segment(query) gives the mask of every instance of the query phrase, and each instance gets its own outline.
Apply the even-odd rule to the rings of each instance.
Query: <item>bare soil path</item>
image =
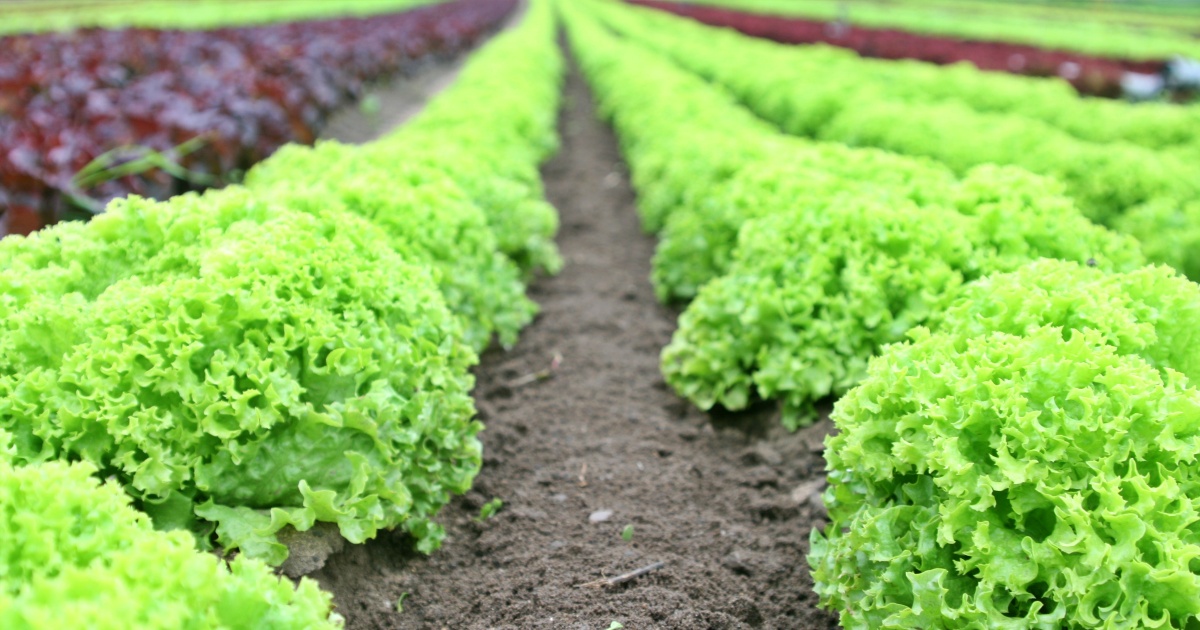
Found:
[[[330,139],[349,144],[361,144],[375,139],[401,125],[421,111],[426,104],[441,91],[454,82],[470,50],[452,59],[429,58],[416,63],[408,69],[408,73],[394,80],[372,87],[358,104],[341,109],[331,118],[321,134],[322,139]]]
[[[349,144],[361,144],[378,138],[397,128],[422,111],[426,104],[455,81],[466,61],[473,52],[490,41],[491,37],[484,37],[473,47],[446,58],[431,56],[409,66],[403,75],[371,87],[358,104],[348,106],[335,113],[321,133],[321,138]],[[519,23],[528,6],[523,1],[504,21],[496,31],[503,32]]]
[[[673,331],[676,314],[657,304],[648,279],[654,241],[641,232],[627,175],[611,130],[595,120],[589,89],[573,71],[560,124],[564,147],[543,170],[548,195],[562,215],[559,243],[567,263],[560,276],[535,281],[530,292],[543,311],[512,352],[488,352],[478,370],[476,396],[483,421],[484,466],[473,491],[450,504],[439,517],[449,533],[444,548],[428,557],[414,553],[404,536],[389,534],[336,555],[314,576],[331,592],[350,629],[402,628],[605,629],[615,620],[632,629],[835,628],[833,617],[816,610],[805,556],[809,531],[825,514],[816,495],[822,485],[821,443],[829,422],[788,435],[770,409],[723,420],[700,413],[676,397],[662,381],[657,357]],[[615,587],[587,588],[579,585],[658,562],[664,567]],[[552,379],[523,384],[522,377],[546,369],[557,354],[562,360]],[[482,506],[494,496],[504,500],[504,508],[489,520],[477,521]],[[632,539],[622,539],[627,526],[632,526]]]

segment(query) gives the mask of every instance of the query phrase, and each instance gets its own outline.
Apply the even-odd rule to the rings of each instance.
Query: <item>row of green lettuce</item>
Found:
[[[854,25],[871,28],[898,29],[918,33],[964,39],[1006,42],[1112,58],[1142,60],[1166,59],[1176,55],[1200,58],[1200,44],[1188,34],[1173,28],[1145,25],[1135,28],[1088,18],[1091,10],[1068,21],[1055,21],[1029,15],[1024,7],[1004,12],[980,8],[978,14],[970,14],[970,9],[948,11],[941,7],[889,2],[885,3],[857,2],[844,4],[835,0],[691,0],[698,4],[714,5],[761,13],[828,21],[845,20]]]
[[[604,12],[605,22],[621,33],[668,56],[680,64],[731,91],[747,108],[791,134],[935,159],[961,175],[984,163],[1012,165],[1060,180],[1089,218],[1140,238],[1152,260],[1172,265],[1200,279],[1200,203],[1200,175],[1195,164],[1200,157],[1195,108],[1156,106],[1149,108],[1073,96],[1057,81],[990,74],[967,68],[944,68],[916,62],[865,60],[843,50],[780,45],[644,9],[613,7]]]
[[[1088,0],[1055,1],[1047,2],[1040,0],[1010,2],[1002,0],[900,0],[900,5],[957,13],[985,18],[1000,16],[1015,18],[1035,18],[1046,21],[1061,23],[1096,21],[1145,33],[1147,28],[1160,27],[1187,33],[1200,32],[1200,8],[1193,4],[1184,2],[1150,0],[1145,2],[1126,1],[1098,6]]]
[[[533,2],[520,26],[494,40],[467,64],[456,83],[402,130],[359,148],[332,143],[287,147],[248,173],[245,185],[157,202],[135,198],[118,200],[89,224],[71,223],[0,242],[0,428],[7,435],[0,487],[25,497],[0,511],[0,536],[39,544],[0,546],[0,626],[9,627],[116,627],[144,617],[164,627],[319,627],[329,599],[310,585],[280,587],[265,566],[283,563],[289,552],[277,536],[287,526],[303,532],[318,522],[335,523],[344,538],[358,544],[385,528],[406,531],[423,553],[437,548],[445,534],[432,518],[452,495],[468,490],[481,462],[470,369],[494,337],[508,347],[537,311],[523,285],[534,273],[558,271],[556,212],[544,201],[537,167],[557,146],[555,123],[562,69],[550,4]],[[249,559],[226,572],[185,547],[211,548],[214,538],[224,549]],[[149,526],[128,505],[148,515],[156,529],[190,532],[141,538]],[[91,473],[109,481],[102,488],[85,479]],[[41,555],[54,553],[58,564],[40,565]],[[111,541],[88,524],[111,528]],[[91,514],[85,495],[98,497]],[[160,566],[141,567],[153,554]]]
[[[1146,262],[1134,240],[1090,223],[1054,181],[1011,167],[982,166],[960,176],[934,161],[782,135],[739,105],[729,94],[628,40],[620,43],[618,59],[637,59],[627,64],[594,62],[601,44],[579,44],[579,56],[596,89],[601,110],[612,119],[630,165],[646,228],[660,234],[651,274],[659,297],[667,301],[692,300],[663,359],[664,374],[677,391],[703,407],[743,408],[754,398],[782,398],[786,422],[794,426],[812,419],[815,400],[842,393],[862,378],[868,358],[944,307],[961,285],[993,272],[1011,270],[1043,256],[1122,270],[1135,269]],[[607,42],[615,38],[592,27]],[[586,6],[600,12],[601,3]]]
[[[14,465],[8,436],[0,430],[0,547],[0,626],[13,630],[84,628],[100,630],[206,628],[249,630],[298,630],[342,627],[341,617],[331,613],[331,597],[306,578],[297,585],[281,580],[263,562],[240,556],[227,564],[215,555],[196,551],[194,538],[186,532],[157,532],[147,517],[129,505],[129,498],[117,483],[99,481],[96,468],[88,463],[49,462],[32,466]]]
[[[1200,321],[1200,289],[1161,266],[1112,275],[1051,260],[972,284],[931,327],[913,331],[908,342],[890,346],[870,364],[866,378],[837,403],[833,417],[839,433],[825,441],[829,486],[824,498],[831,518],[823,532],[813,530],[810,559],[816,592],[847,628],[1194,628],[1200,621],[1200,509],[1200,397],[1196,331]]]
[[[629,162],[645,226],[661,236],[653,277],[663,299],[694,298],[680,317],[678,332],[663,354],[663,374],[678,392],[702,407],[744,408],[753,398],[782,399],[784,419],[792,428],[813,419],[816,399],[842,394],[832,416],[840,433],[827,440],[829,526],[813,534],[811,564],[817,592],[846,628],[1187,628],[1200,621],[1200,577],[1192,570],[1200,554],[1200,394],[1188,381],[1200,376],[1200,288],[1168,267],[1147,266],[1134,240],[1091,223],[1053,181],[1010,167],[980,167],[961,177],[931,161],[786,137],[757,119],[729,94],[603,27],[599,2],[563,5],[573,50]]]
[[[196,0],[186,3],[163,0],[11,0],[0,4],[0,35],[37,32],[61,31],[79,28],[126,28],[130,27],[203,29],[311,19],[327,19],[343,17],[361,17],[404,10],[417,6],[437,3],[443,0],[344,0],[336,3],[325,0],[293,0],[286,3],[257,0],[248,2],[232,0]]]
[[[644,42],[661,28],[667,29],[665,40],[653,42],[661,52],[681,58],[703,56],[685,63],[718,82],[737,81],[730,89],[747,93],[774,79],[788,79],[794,89],[798,77],[805,77],[802,95],[786,94],[776,98],[809,99],[792,103],[794,111],[777,122],[789,132],[815,135],[839,109],[880,100],[925,106],[956,101],[976,112],[1010,115],[1043,123],[1075,139],[1104,144],[1122,142],[1154,150],[1200,145],[1200,108],[1158,103],[1135,104],[1102,98],[1083,98],[1065,81],[984,71],[966,63],[944,66],[914,60],[885,60],[865,58],[848,49],[826,46],[795,46],[746,36],[661,13],[616,11],[610,23],[624,34]],[[718,53],[736,55],[725,63],[748,61],[772,62],[771,66],[735,78],[715,62]],[[694,44],[697,37],[714,38],[710,46],[699,49]]]

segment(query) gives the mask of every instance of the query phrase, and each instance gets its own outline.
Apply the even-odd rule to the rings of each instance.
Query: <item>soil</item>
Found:
[[[312,576],[330,590],[350,629],[416,628],[607,629],[614,620],[631,629],[837,628],[835,617],[816,608],[806,557],[810,529],[824,526],[822,438],[831,429],[827,419],[798,433],[786,433],[771,406],[740,415],[705,415],[673,394],[659,373],[658,355],[674,330],[676,313],[658,304],[648,280],[654,240],[640,231],[633,193],[612,132],[596,120],[589,90],[573,69],[567,83],[566,104],[559,121],[563,150],[543,168],[548,198],[561,212],[559,244],[567,263],[559,276],[536,280],[529,291],[543,310],[511,352],[489,351],[478,366],[476,399],[483,422],[484,465],[472,492],[453,501],[439,516],[448,533],[443,549],[426,558],[401,534],[385,534],[364,545],[348,546]],[[659,562],[663,567],[616,586],[588,587],[583,585]],[[482,506],[496,496],[504,507],[489,519],[479,520]],[[548,368],[557,355],[562,359],[549,380],[522,378]]]
[[[479,39],[474,48],[468,48],[453,54],[431,55],[413,62],[405,67],[401,75],[375,85],[368,89],[357,104],[341,109],[331,117],[321,132],[320,138],[350,144],[360,144],[374,140],[402,125],[421,111],[428,102],[453,83],[472,52],[490,40],[491,36]],[[521,2],[516,9],[501,23],[496,32],[502,32],[519,23],[527,8],[527,3]]]
[[[321,139],[330,139],[349,144],[360,144],[376,139],[402,124],[421,111],[425,104],[454,81],[470,51],[464,51],[461,55],[450,57],[429,57],[416,62],[406,68],[403,75],[388,82],[377,85],[368,90],[359,104],[341,109],[333,115],[321,134]]]

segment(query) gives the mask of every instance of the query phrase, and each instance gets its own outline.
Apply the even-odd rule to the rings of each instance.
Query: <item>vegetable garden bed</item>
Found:
[[[1197,270],[1188,248],[1195,182],[1174,182],[1199,146],[1187,112],[1080,99],[1060,84],[864,59],[827,49],[810,58],[783,47],[615,2],[533,0],[520,23],[473,56],[454,83],[404,125],[356,146],[330,141],[283,147],[230,187],[163,200],[117,199],[102,216],[0,241],[0,593],[0,626],[12,627],[483,628],[1060,628],[1189,628],[1200,620],[1200,389],[1200,288],[1179,272]],[[878,103],[814,84],[825,63],[852,71]],[[1126,220],[1152,210],[1187,228],[1139,243]],[[1080,112],[1124,123],[1111,129],[1077,124]],[[1053,139],[1057,151],[1029,152],[1033,137]],[[1079,162],[1123,177],[1088,178]],[[380,111],[411,111],[406,95]]]

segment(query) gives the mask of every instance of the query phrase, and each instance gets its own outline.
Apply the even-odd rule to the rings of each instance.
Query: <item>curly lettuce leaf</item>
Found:
[[[41,628],[178,628],[313,629],[342,627],[341,618],[331,612],[331,597],[307,579],[295,585],[274,575],[264,563],[241,556],[228,566],[214,555],[194,550],[192,537],[184,532],[156,532],[147,518],[130,507],[128,498],[117,483],[99,483],[90,464],[50,462],[15,468],[6,456],[0,455],[0,552],[0,626],[14,630]],[[0,444],[9,439],[0,431]]]
[[[1136,356],[1120,354],[1097,330],[1068,331],[1054,326],[1033,329],[1020,336],[998,333],[967,338],[916,331],[913,343],[893,345],[871,364],[867,378],[836,405],[834,417],[839,433],[826,440],[830,487],[825,496],[832,523],[822,532],[814,531],[810,563],[822,604],[839,612],[844,628],[1139,627],[1187,628],[1200,621],[1200,579],[1192,569],[1200,555],[1200,468],[1200,394],[1174,369],[1159,370]]]

